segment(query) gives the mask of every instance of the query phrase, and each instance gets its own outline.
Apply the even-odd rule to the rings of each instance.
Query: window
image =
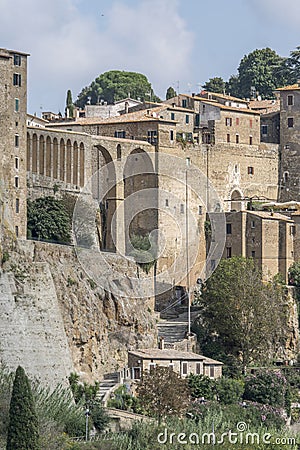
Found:
[[[18,126],[18,122],[16,120],[15,125],[17,128]]]
[[[14,65],[17,66],[21,66],[21,56],[18,54],[14,54]]]
[[[13,76],[13,85],[16,86],[21,86],[21,74],[14,73]]]
[[[232,248],[230,247],[226,247],[226,258],[231,258],[232,256]]]
[[[167,198],[165,201],[165,206],[168,207],[169,205],[169,201]]]
[[[119,130],[121,131],[115,131],[114,136],[117,138],[125,138],[126,136],[126,132],[123,130]]]
[[[225,118],[225,125],[228,126],[232,126],[232,118],[227,118],[229,117]]]
[[[263,136],[267,136],[268,132],[268,125],[262,125],[261,128],[261,132]]]
[[[196,114],[195,117],[195,127],[199,127],[200,123],[200,114]]]
[[[288,95],[287,98],[287,105],[290,106],[294,105],[294,96],[292,95]]]
[[[251,136],[249,136],[249,145],[252,145],[253,143],[253,137]]]
[[[15,226],[15,232],[17,238],[19,235],[19,227],[17,226]]]
[[[19,147],[19,136],[17,133],[15,136],[15,147]]]
[[[210,371],[209,369],[210,377],[210,378],[214,378],[215,374],[215,367],[214,366],[210,366]]]
[[[254,258],[255,258],[255,251],[251,251],[251,257]]]
[[[251,222],[251,228],[255,228],[255,222],[253,219]]]
[[[15,157],[15,169],[18,170],[19,168],[19,158],[17,157]]]
[[[174,131],[172,130],[170,130],[170,141],[173,141],[174,139]]]
[[[232,234],[232,225],[231,223],[227,223],[226,226],[226,234]]]
[[[216,262],[213,258],[210,263],[211,269],[212,271],[215,270],[216,266]]]
[[[254,127],[253,126],[253,119],[250,119],[249,122],[250,128]]]
[[[18,98],[15,98],[15,112],[19,112],[19,105],[20,103]]]
[[[17,175],[15,178],[15,187],[18,188],[19,186],[19,178]]]
[[[171,120],[175,120],[175,113],[172,112],[171,115]]]
[[[294,236],[296,233],[296,227],[293,225],[291,225],[290,228],[290,235]]]
[[[184,212],[184,204],[180,204],[180,213],[183,214]]]
[[[283,174],[283,182],[286,183],[288,182],[289,176],[289,172],[287,171],[286,170]]]
[[[154,369],[156,365],[152,360],[149,364],[149,371],[150,373],[153,372],[153,368]]]
[[[227,143],[230,143],[230,134],[227,134]]]
[[[16,198],[15,209],[16,213],[19,213],[19,209],[20,203],[19,198]]]
[[[250,175],[254,175],[254,167],[249,166],[248,169],[248,174]]]
[[[185,108],[187,107],[187,101],[188,100],[184,99],[182,101],[182,107]]]
[[[188,371],[188,366],[187,362],[182,362],[182,375],[187,375]]]
[[[239,136],[240,135],[236,134],[236,142],[238,145],[239,141]]]
[[[157,131],[155,130],[148,130],[148,142],[151,144],[157,144]]]
[[[199,205],[198,208],[198,215],[202,215],[203,211],[202,205]]]
[[[186,115],[185,118],[185,123],[188,124],[189,124],[189,115]]]
[[[237,173],[238,173],[238,166],[236,163],[234,167],[234,172]]]
[[[239,118],[236,118],[236,124],[238,127],[239,123]]]
[[[201,374],[201,363],[197,362],[196,365],[196,374],[199,375]]]
[[[287,124],[288,128],[290,128],[294,127],[294,118],[288,118],[287,120]]]

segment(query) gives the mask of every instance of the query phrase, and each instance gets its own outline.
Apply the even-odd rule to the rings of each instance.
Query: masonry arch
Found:
[[[230,210],[233,211],[239,211],[243,210],[243,203],[242,198],[243,200],[243,195],[240,190],[236,189],[231,193],[230,202],[230,206],[231,204]]]
[[[65,144],[64,139],[61,139],[60,142],[60,179],[61,181],[65,181]]]
[[[51,177],[52,162],[51,145],[51,138],[48,136],[47,135],[46,142],[46,176]]]
[[[42,134],[39,138],[39,173],[40,175],[44,175],[45,157],[45,140],[43,135]]]
[[[84,145],[81,141],[80,146],[79,161],[80,168],[79,175],[79,179],[80,187],[83,187],[85,182],[84,174],[85,168],[85,152]]]
[[[32,139],[32,172],[36,174],[38,170],[38,163],[37,165],[38,157],[38,139],[36,134],[34,132]]]
[[[31,142],[30,135],[27,131],[27,156],[26,154],[27,164],[26,162],[27,171],[31,171]]]
[[[154,230],[158,229],[158,200],[156,194],[153,190],[149,195],[149,189],[157,189],[157,176],[155,172],[151,158],[143,149],[137,148],[132,151],[128,156],[125,163],[123,175],[124,185],[124,214],[125,236],[125,249],[127,253],[131,250],[130,241],[130,236],[135,235],[146,236]],[[138,193],[138,196],[133,194]]]
[[[76,140],[73,144],[73,183],[76,187],[78,184],[78,145]]]
[[[58,141],[56,137],[54,137],[53,142],[53,177],[54,179],[58,179]]]
[[[66,159],[66,182],[70,184],[71,184],[71,180],[72,164],[72,145],[70,139],[67,140]]]
[[[92,173],[93,171],[92,186],[93,197],[99,202],[99,213],[97,217],[97,229],[100,249],[103,251],[115,252],[116,250],[114,239],[116,235],[116,230],[117,222],[112,220],[116,210],[116,175],[115,166],[111,156],[107,149],[100,145],[94,147],[93,154]]]

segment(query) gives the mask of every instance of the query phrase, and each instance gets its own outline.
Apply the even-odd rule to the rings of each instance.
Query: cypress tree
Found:
[[[66,106],[66,110],[65,108],[66,115],[67,115],[71,118],[75,117],[74,116],[74,106],[72,98],[72,94],[71,90],[69,90],[67,91]]]
[[[9,413],[9,423],[6,450],[40,450],[39,447],[38,419],[35,411],[35,407],[32,393],[29,381],[23,368],[19,366],[16,371],[13,387]]]

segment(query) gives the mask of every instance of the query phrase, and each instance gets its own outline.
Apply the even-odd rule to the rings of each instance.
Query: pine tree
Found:
[[[9,423],[6,450],[39,450],[39,444],[38,419],[35,411],[35,407],[30,385],[28,378],[23,368],[19,366],[16,371],[13,387],[9,415]]]

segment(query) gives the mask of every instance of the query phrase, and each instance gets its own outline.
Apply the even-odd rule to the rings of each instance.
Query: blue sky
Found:
[[[164,99],[166,90],[171,84],[176,90],[179,83],[180,92],[198,92],[199,86],[211,77],[222,76],[225,80],[235,73],[242,57],[256,48],[271,47],[283,56],[288,56],[290,51],[300,44],[300,0],[215,0],[210,2],[202,0],[50,0],[0,0],[0,47],[20,50],[30,53],[28,73],[28,111],[40,115],[41,110],[64,111],[66,91],[71,88],[75,100],[80,90],[102,72],[113,69],[138,71],[147,75],[157,95]]]

